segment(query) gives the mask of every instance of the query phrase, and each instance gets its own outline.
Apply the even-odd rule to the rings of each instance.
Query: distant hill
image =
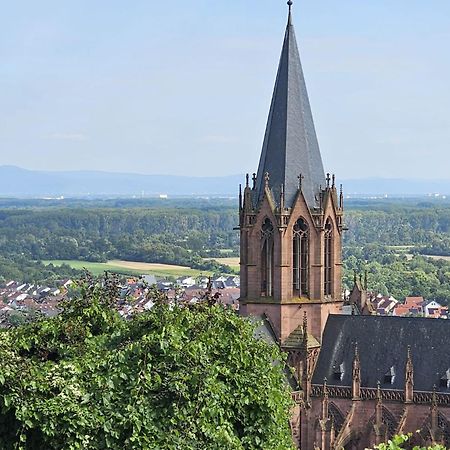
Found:
[[[0,166],[0,197],[30,197],[34,198],[49,197],[110,197],[117,196],[124,197],[157,196],[161,195],[176,196],[237,196],[238,184],[244,182],[244,175],[236,175],[220,177],[197,177],[162,175],[147,175],[128,173],[116,173],[96,171],[40,171],[28,170],[13,166]],[[450,180],[408,180],[396,179],[368,178],[343,180],[345,194],[352,196],[408,196],[433,194],[450,195]]]
[[[127,173],[115,173],[96,171],[40,171],[28,170],[12,166],[0,166],[0,196],[25,197],[49,197],[126,196],[157,196],[166,194],[170,196],[187,195],[207,195],[211,196],[228,195],[237,195],[239,183],[242,183],[243,177],[239,175],[222,177],[196,177],[161,175],[147,175]]]

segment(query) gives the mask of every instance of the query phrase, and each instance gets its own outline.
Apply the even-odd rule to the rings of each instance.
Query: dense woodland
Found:
[[[30,200],[0,200],[0,279],[14,278],[26,281],[53,281],[59,278],[78,276],[69,266],[58,267],[46,266],[39,261],[50,259],[105,261],[112,259],[185,265],[204,270],[211,270],[217,273],[231,271],[228,267],[203,259],[224,256],[237,256],[239,252],[239,234],[234,228],[238,222],[235,200],[227,199],[203,200],[188,199],[168,200],[137,200],[118,199],[89,201],[75,200],[54,201]],[[361,273],[367,270],[371,289],[403,299],[406,295],[420,295],[446,303],[450,297],[450,261],[434,260],[422,255],[450,256],[450,202],[441,201],[410,200],[347,200],[345,219],[347,227],[344,243],[345,285],[351,288],[354,270]]]

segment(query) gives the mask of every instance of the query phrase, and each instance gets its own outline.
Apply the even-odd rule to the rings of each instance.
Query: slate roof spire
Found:
[[[256,201],[261,200],[264,190],[266,173],[270,174],[270,187],[276,202],[280,197],[281,185],[284,185],[286,207],[291,207],[295,199],[299,186],[299,175],[302,179],[301,185],[302,191],[310,208],[316,206],[320,187],[325,187],[325,176],[321,157],[299,55],[291,13],[292,1],[288,1],[289,10],[288,21],[272,99],[256,181]]]

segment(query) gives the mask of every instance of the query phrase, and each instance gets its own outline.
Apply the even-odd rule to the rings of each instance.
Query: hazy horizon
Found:
[[[127,5],[117,1],[93,4],[85,0],[60,3],[25,1],[5,4],[0,22],[0,165],[12,165],[34,170],[98,170],[107,172],[207,176],[224,176],[256,171],[286,22],[287,9],[285,0],[209,2],[199,1],[162,3],[139,0]],[[438,180],[448,178],[450,130],[450,92],[448,85],[450,66],[446,48],[450,37],[450,4],[443,0],[430,3],[381,0],[375,4],[350,0],[341,5],[329,0],[319,3],[294,1],[294,22],[325,169],[336,174],[338,179],[381,178]]]
[[[120,170],[90,169],[36,169],[13,165],[5,164],[7,165],[0,165],[0,169],[5,168],[9,168],[23,170],[31,172],[46,172],[58,174],[59,173],[79,173],[83,172],[92,173],[102,173],[110,175],[129,175],[146,176],[165,177],[167,176],[197,178],[224,178],[241,177],[243,182],[245,177],[246,172],[217,175],[209,175],[205,174],[195,175],[183,174],[161,173],[147,173],[138,171]],[[450,173],[447,177],[437,178],[417,178],[395,176],[391,177],[377,176],[365,176],[361,173],[358,177],[356,174],[338,181],[353,180],[361,181],[366,180],[387,180],[410,181],[421,181],[425,182],[444,181],[450,182]]]

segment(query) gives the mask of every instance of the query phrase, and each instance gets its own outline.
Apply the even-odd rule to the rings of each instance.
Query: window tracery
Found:
[[[308,225],[304,219],[301,218],[294,224],[293,231],[293,285],[294,293],[300,296],[303,295],[308,295],[308,284],[309,272],[308,268],[309,264],[309,229]]]
[[[263,223],[261,229],[261,243],[262,247],[261,254],[261,295],[269,297],[273,295],[273,278],[274,256],[274,238],[273,240],[274,229],[273,225],[269,218],[266,218]]]
[[[327,219],[325,226],[324,259],[324,293],[327,297],[332,294],[332,228],[333,230],[331,219]]]

